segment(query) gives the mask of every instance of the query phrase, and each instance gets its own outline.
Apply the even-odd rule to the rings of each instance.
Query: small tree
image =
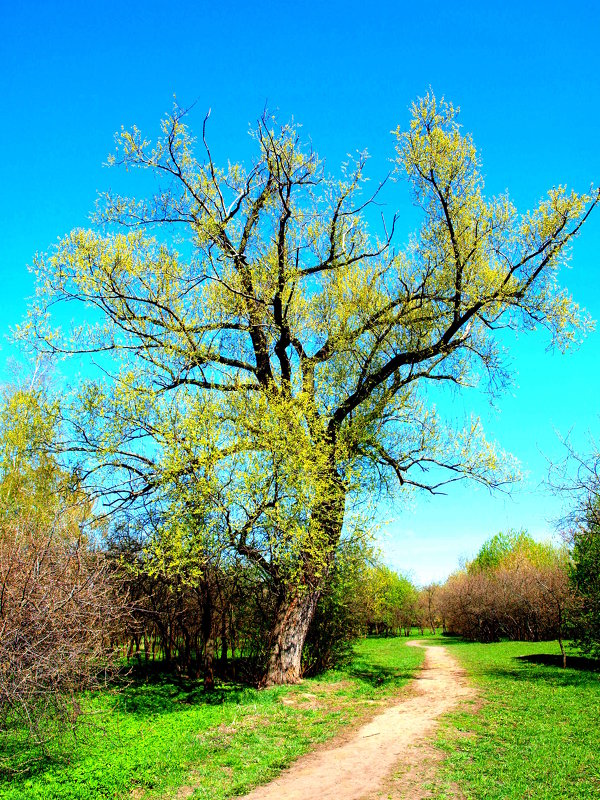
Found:
[[[364,610],[364,617],[367,630],[373,633],[403,633],[410,636],[410,628],[417,618],[418,592],[412,582],[405,576],[400,574],[381,564],[377,564],[364,571],[361,581],[362,585],[359,592]]]
[[[436,634],[436,629],[440,623],[438,606],[439,602],[440,585],[434,582],[427,585],[419,591],[419,608],[423,626],[428,625],[432,634]]]
[[[318,603],[315,615],[309,629],[303,656],[303,674],[309,675],[341,665],[350,658],[354,641],[367,630],[368,619],[367,605],[364,601],[366,576],[369,572],[369,563],[372,559],[373,555],[369,547],[360,540],[341,543],[332,569]]]
[[[368,224],[377,193],[365,195],[365,155],[347,163],[338,179],[328,175],[312,147],[301,141],[298,128],[263,115],[254,133],[257,154],[252,165],[217,166],[202,132],[203,153],[198,158],[179,109],[163,123],[163,134],[154,146],[136,129],[121,132],[115,164],[152,171],[160,183],[155,196],[140,200],[106,194],[96,217],[100,230],[73,230],[49,256],[38,258],[39,296],[24,332],[51,353],[99,353],[105,378],[85,381],[70,411],[74,434],[68,449],[81,455],[80,474],[117,508],[156,503],[201,519],[196,535],[215,536],[263,572],[278,602],[265,683],[293,682],[300,677],[303,645],[354,499],[376,484],[410,486],[434,492],[445,482],[470,478],[492,487],[515,478],[508,460],[486,441],[476,419],[456,431],[438,420],[428,386],[471,386],[482,372],[492,387],[504,379],[493,331],[499,328],[529,329],[539,324],[549,329],[553,344],[567,348],[585,318],[556,281],[565,249],[599,199],[596,193],[579,195],[556,188],[532,211],[520,216],[507,196],[486,199],[477,151],[470,136],[460,133],[456,108],[429,95],[414,104],[408,131],[396,131],[396,174],[407,179],[423,216],[420,231],[403,250],[394,248],[394,217],[377,237]],[[72,339],[51,328],[48,314],[60,303],[81,306],[85,316]]]
[[[571,585],[578,601],[570,611],[569,617],[574,629],[573,640],[584,653],[600,658],[600,450],[596,442],[591,439],[589,452],[585,455],[578,454],[568,437],[564,442],[567,457],[561,462],[552,465],[550,472],[550,485],[554,490],[570,499],[571,511],[560,523],[565,540],[570,548],[572,560],[570,574]]]

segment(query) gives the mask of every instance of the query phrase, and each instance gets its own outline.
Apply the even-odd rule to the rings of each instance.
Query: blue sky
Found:
[[[4,332],[23,317],[34,283],[26,268],[36,251],[44,251],[62,234],[86,222],[98,191],[123,186],[124,176],[102,166],[112,148],[114,131],[135,123],[152,137],[175,95],[183,107],[196,102],[190,121],[199,130],[205,112],[211,107],[210,135],[216,160],[241,159],[249,154],[248,124],[259,116],[266,102],[284,118],[295,116],[333,172],[348,152],[367,148],[372,156],[370,172],[374,182],[386,174],[393,148],[390,130],[407,124],[409,103],[430,88],[462,108],[461,121],[480,147],[489,194],[508,190],[521,211],[531,206],[552,186],[563,182],[581,191],[600,181],[600,71],[598,61],[600,10],[595,2],[416,3],[390,2],[204,3],[179,2],[172,10],[163,2],[24,2],[4,5],[0,50],[1,144],[0,241],[0,313]],[[431,500],[415,496],[380,510],[382,520],[390,520],[383,541],[390,562],[422,581],[445,576],[463,556],[471,556],[488,536],[506,527],[526,527],[537,537],[549,536],[562,504],[539,485],[547,473],[546,459],[562,455],[557,434],[572,432],[584,448],[588,430],[598,433],[597,401],[600,385],[597,366],[600,332],[591,334],[577,353],[566,356],[546,352],[544,336],[521,337],[510,345],[516,384],[491,406],[478,392],[467,394],[446,411],[455,415],[472,409],[483,416],[489,434],[519,458],[527,478],[511,499],[464,486]],[[596,212],[574,247],[571,268],[563,280],[578,301],[600,320],[600,212]],[[410,230],[415,217],[399,187],[402,235]],[[12,348],[6,341],[0,351],[0,375],[9,376],[4,363]]]

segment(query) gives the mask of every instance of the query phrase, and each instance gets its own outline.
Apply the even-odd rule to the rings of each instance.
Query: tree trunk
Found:
[[[227,610],[224,605],[221,614],[221,648],[219,668],[223,676],[226,673],[228,657],[228,641]]]
[[[563,669],[566,669],[567,663],[567,658],[565,649],[563,641],[563,617],[561,603],[557,603],[558,609],[558,641],[562,657],[562,665]]]
[[[285,595],[283,600],[279,606],[273,633],[270,657],[267,672],[261,684],[265,687],[275,685],[298,683],[301,678],[301,657],[304,644],[310,623],[313,618],[318,600],[320,595],[320,591],[309,591],[302,593],[296,592]]]
[[[315,538],[315,545],[321,554],[316,560],[307,552],[303,554],[303,567],[304,589],[287,586],[278,607],[275,623],[271,637],[271,649],[267,671],[261,685],[266,686],[296,683],[301,680],[301,657],[308,630],[315,613],[318,600],[330,570],[341,535],[344,518],[346,491],[343,481],[338,472],[335,459],[335,432],[330,432],[329,451],[329,475],[317,502],[312,510],[311,520],[314,530],[322,535]]]
[[[212,597],[210,589],[207,583],[204,599],[204,603],[202,611],[201,627],[204,649],[204,660],[203,664],[204,678],[204,691],[212,691],[214,688],[214,671],[215,649],[215,642],[213,636],[213,614]]]
[[[205,642],[204,663],[204,670],[203,689],[208,692],[212,691],[215,685],[214,676],[215,650],[215,642],[211,635]]]

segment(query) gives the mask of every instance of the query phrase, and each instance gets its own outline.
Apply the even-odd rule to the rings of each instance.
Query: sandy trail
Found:
[[[407,696],[375,717],[356,731],[349,740],[334,742],[301,758],[271,783],[257,788],[242,800],[363,800],[374,797],[386,786],[386,796],[416,799],[427,796],[422,791],[423,780],[430,776],[435,758],[424,741],[434,732],[439,717],[474,695],[462,669],[444,647],[426,646],[416,640],[409,645],[425,647],[426,653],[423,669],[408,687]],[[389,785],[391,774],[399,769],[404,775],[399,784]]]

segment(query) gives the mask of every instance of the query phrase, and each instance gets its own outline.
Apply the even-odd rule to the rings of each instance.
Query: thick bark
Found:
[[[345,506],[345,487],[335,464],[334,434],[332,434],[330,443],[330,468],[329,481],[311,515],[315,528],[324,534],[325,543],[324,548],[315,560],[307,553],[303,554],[303,571],[304,585],[302,589],[288,586],[283,593],[278,608],[271,639],[271,649],[267,672],[262,682],[263,686],[297,683],[301,678],[301,662],[302,652],[310,624],[314,616],[321,591],[327,578],[342,531]]]
[[[302,593],[286,594],[279,607],[273,634],[271,650],[267,672],[261,685],[266,686],[296,683],[301,679],[301,656],[308,629],[314,615],[320,591],[309,591]]]

